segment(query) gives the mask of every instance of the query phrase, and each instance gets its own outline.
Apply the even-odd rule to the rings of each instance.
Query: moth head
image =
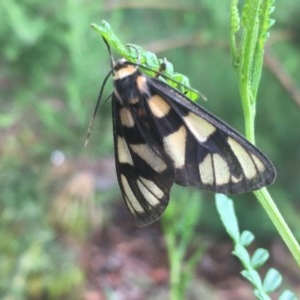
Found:
[[[120,58],[114,66],[113,71],[114,69],[114,74],[113,76],[114,80],[119,80],[127,77],[133,74],[137,70],[137,66],[127,61],[123,58],[121,60]]]

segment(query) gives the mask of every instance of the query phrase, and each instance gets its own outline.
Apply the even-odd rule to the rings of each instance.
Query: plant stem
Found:
[[[231,13],[231,32],[230,41],[233,61],[238,77],[239,88],[242,101],[245,123],[245,133],[246,137],[250,142],[255,143],[255,128],[256,98],[262,71],[262,66],[265,42],[268,35],[268,30],[272,23],[269,15],[273,10],[274,0],[247,0],[243,8],[242,23],[242,37],[240,50],[236,48],[235,36],[238,26],[237,4],[237,0],[232,0]],[[300,247],[272,198],[266,188],[253,192],[271,220],[285,243],[300,267]]]
[[[182,290],[181,277],[182,273],[181,269],[183,266],[183,254],[176,242],[176,234],[172,227],[168,227],[168,224],[165,225],[163,224],[165,238],[167,246],[170,268],[170,299],[175,300],[181,300],[183,295]]]
[[[284,219],[273,200],[267,189],[263,187],[263,189],[253,192],[266,212],[271,220],[284,241],[286,245],[296,261],[300,267],[300,248],[298,243],[287,224]]]
[[[250,100],[252,97],[250,87],[248,83],[248,77],[245,77],[245,82],[241,82],[240,85],[240,91],[242,102],[244,117],[245,135],[249,141],[255,144],[255,122],[256,108],[254,103]]]

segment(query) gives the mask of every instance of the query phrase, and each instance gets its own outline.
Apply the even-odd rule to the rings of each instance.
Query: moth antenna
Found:
[[[115,61],[114,61],[110,46],[106,39],[103,37],[102,37],[106,46],[107,46],[108,51],[110,59],[111,69],[107,75],[106,76],[101,87],[95,108],[91,119],[88,127],[86,136],[85,143],[84,145],[87,146],[92,130],[95,118],[97,114],[105,86],[109,77],[114,73]],[[105,100],[106,101],[111,95]]]
[[[114,71],[113,67],[108,74],[106,76],[101,87],[97,101],[92,117],[88,127],[86,136],[85,143],[84,145],[87,146],[92,130],[95,118],[97,114],[98,110],[101,100],[103,94],[104,88],[106,84],[108,79]]]

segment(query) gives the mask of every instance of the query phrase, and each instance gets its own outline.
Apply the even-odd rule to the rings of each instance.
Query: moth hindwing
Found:
[[[112,110],[114,131],[115,154],[117,177],[126,205],[138,226],[145,226],[160,218],[168,203],[170,190],[174,183],[186,186],[194,186],[216,192],[238,194],[259,189],[273,182],[276,176],[275,170],[269,159],[258,149],[228,125],[190,100],[182,94],[158,79],[148,77],[140,72],[136,66],[121,59],[114,65],[114,91],[112,97]]]

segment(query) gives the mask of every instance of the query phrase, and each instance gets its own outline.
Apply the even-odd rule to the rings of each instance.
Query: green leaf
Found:
[[[239,240],[240,235],[239,230],[238,224],[234,209],[232,200],[227,197],[226,195],[222,194],[216,194],[215,198],[216,200],[216,205],[218,212],[225,227],[227,232],[233,240],[234,240],[236,244]]]
[[[256,269],[260,267],[268,260],[269,256],[269,252],[267,250],[260,248],[255,251],[254,254],[251,259],[251,265]]]
[[[245,247],[249,246],[253,241],[254,241],[255,237],[252,232],[251,232],[247,230],[243,231],[240,237],[239,243]]]
[[[268,293],[272,292],[278,288],[282,281],[282,277],[280,273],[276,270],[272,268],[267,272],[267,273],[265,278],[263,282],[263,286],[264,290]]]
[[[143,68],[143,72],[149,76],[153,77],[157,75],[156,71],[157,72],[160,68],[162,63],[166,64],[166,68],[159,78],[159,79],[163,79],[171,86],[177,89],[190,99],[195,100],[199,98],[199,92],[191,87],[189,80],[185,75],[178,73],[174,72],[173,65],[165,59],[160,59],[152,52],[143,50],[140,46],[132,44],[125,45],[121,41],[113,31],[110,25],[106,20],[102,20],[101,25],[91,24],[91,27],[102,35],[110,46],[112,48],[117,51],[120,55],[130,62],[137,63]]]
[[[251,261],[250,256],[246,249],[242,246],[238,244],[237,243],[233,252],[233,254],[239,258],[240,259],[244,266],[249,266],[251,265],[250,262]]]
[[[288,290],[285,290],[280,296],[278,299],[279,300],[297,300],[297,296],[296,298],[295,294]]]

